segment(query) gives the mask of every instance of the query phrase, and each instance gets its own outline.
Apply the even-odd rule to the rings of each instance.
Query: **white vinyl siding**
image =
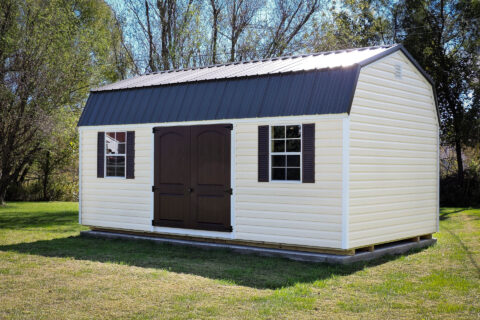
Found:
[[[235,136],[236,152],[236,188],[235,211],[237,228],[235,236],[239,239],[309,246],[341,248],[342,166],[342,119],[323,119],[304,123],[315,123],[315,183],[308,183],[286,184],[281,181],[257,182],[258,123],[254,122],[237,124]]]
[[[97,132],[110,130],[93,130],[86,128],[82,128],[81,140],[82,148],[81,160],[82,165],[81,180],[82,185],[81,192],[82,224],[92,226],[147,231],[151,228],[151,146],[151,140],[152,130],[148,128],[135,128],[135,179],[121,179],[97,178]]]
[[[391,241],[436,232],[438,207],[438,124],[433,95],[432,87],[401,51],[399,51],[361,69],[350,115],[349,168],[349,248]],[[395,77],[395,70],[401,65],[401,78]]]
[[[239,122],[223,120],[216,123],[235,123],[233,133],[233,155],[232,159],[234,178],[231,185],[234,191],[232,207],[232,218],[233,233],[226,233],[168,228],[153,228],[151,223],[153,212],[151,187],[153,172],[152,128],[163,124],[156,124],[148,126],[110,126],[91,128],[81,127],[82,164],[81,213],[82,225],[139,231],[158,231],[189,235],[195,235],[306,246],[341,248],[341,200],[342,174],[341,170],[342,148],[342,119],[345,115],[333,116],[316,116],[305,119],[291,118],[254,119]],[[257,181],[258,125],[292,123],[299,124],[316,122],[315,148],[316,152],[315,183],[304,183],[288,184],[274,181],[263,183]],[[97,157],[97,132],[111,130],[135,130],[135,179],[114,179],[96,178]],[[185,122],[176,125],[202,124]],[[210,121],[204,124],[215,123]]]

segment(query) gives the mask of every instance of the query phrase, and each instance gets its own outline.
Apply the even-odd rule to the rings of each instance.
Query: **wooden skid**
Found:
[[[346,250],[320,247],[300,246],[285,244],[278,244],[274,243],[253,241],[229,239],[225,239],[202,237],[187,236],[162,233],[139,232],[135,231],[116,229],[90,227],[91,231],[111,232],[134,235],[182,240],[187,240],[203,242],[249,246],[274,249],[280,249],[296,251],[320,253],[340,255],[355,255],[355,249],[350,249]]]
[[[355,254],[365,252],[374,252],[377,246],[391,244],[398,242],[420,242],[420,240],[428,239],[432,239],[434,235],[430,234],[426,234],[428,235],[417,236],[409,238],[392,241],[388,242],[378,243],[376,244],[363,247],[355,248]]]

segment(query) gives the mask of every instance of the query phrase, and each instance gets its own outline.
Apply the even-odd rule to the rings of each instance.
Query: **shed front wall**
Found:
[[[90,226],[117,229],[244,240],[294,245],[333,248],[341,248],[342,229],[342,139],[343,119],[347,115],[326,115],[321,116],[270,118],[243,120],[229,120],[140,125],[109,126],[97,127],[80,127],[80,155],[81,171],[80,200],[80,219],[82,224]],[[191,125],[221,123],[233,123],[232,140],[232,222],[233,232],[219,232],[157,227],[152,227],[153,207],[153,195],[151,189],[153,182],[153,139],[152,128],[164,125]],[[269,182],[257,182],[258,126],[268,124],[301,124],[304,123],[315,123],[315,183]],[[97,178],[97,131],[135,130],[135,179],[111,178]]]
[[[360,74],[350,114],[349,143],[349,171],[348,248],[386,242],[436,232],[438,227],[438,172],[438,144],[439,130],[434,97],[431,85],[419,72],[402,52],[397,52],[363,68]],[[401,66],[402,78],[395,77],[395,69]]]

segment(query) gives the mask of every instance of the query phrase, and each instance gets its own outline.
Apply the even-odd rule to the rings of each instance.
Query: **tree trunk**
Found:
[[[170,20],[172,12],[171,11],[172,6],[171,5],[171,1],[167,0],[160,1],[158,0],[157,3],[157,7],[159,11],[159,15],[161,27],[161,53],[163,68],[163,70],[170,70],[169,55],[169,44],[171,39]]]
[[[216,64],[217,47],[218,27],[218,18],[220,10],[217,8],[214,0],[211,0],[211,4],[213,17],[213,23],[212,50],[212,64]]]
[[[217,26],[217,18],[215,17],[213,29],[214,29],[213,33],[213,37],[212,42],[213,42],[212,49],[212,64],[216,64],[217,62],[216,58],[217,54],[217,35],[218,31]]]
[[[230,58],[230,62],[234,62],[235,60],[235,43],[232,39],[231,45]]]
[[[230,58],[230,62],[234,62],[235,60],[235,50],[237,35],[236,37],[237,31],[237,22],[236,1],[233,1],[232,15],[231,20],[231,43]]]
[[[45,201],[49,201],[48,191],[48,187],[50,171],[50,152],[51,151],[47,150],[45,156],[45,162],[43,170],[43,200]]]
[[[457,111],[459,109],[451,108],[456,112],[453,112],[453,119],[454,139],[457,162],[457,176],[458,184],[463,187],[464,181],[464,172],[462,156],[462,141],[463,139],[462,132],[463,114]],[[451,106],[455,106],[455,101],[450,101]]]
[[[4,187],[0,185],[0,206],[2,206],[6,205],[5,201],[6,191],[6,187]]]
[[[462,151],[460,139],[457,136],[455,139],[455,145],[457,161],[457,174],[458,182],[460,186],[463,186],[464,178],[464,172],[462,156]]]
[[[151,30],[150,20],[149,13],[149,6],[147,1],[145,0],[145,8],[146,12],[145,12],[147,24],[147,31],[149,46],[149,65],[151,72],[156,72],[157,70],[154,60],[154,51],[153,36]]]

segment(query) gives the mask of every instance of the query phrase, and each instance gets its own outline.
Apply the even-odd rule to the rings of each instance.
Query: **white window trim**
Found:
[[[269,131],[268,135],[269,143],[269,182],[272,183],[302,184],[303,160],[302,154],[303,134],[303,127],[302,123],[292,124],[288,124],[278,123],[280,124],[269,125]],[[292,138],[300,140],[300,152],[286,152],[288,151],[280,152],[272,152],[272,128],[277,126],[285,126],[283,127],[292,126],[300,126],[300,131],[301,133],[300,138]],[[272,155],[286,155],[284,156],[293,155],[300,155],[300,176],[299,180],[272,180],[272,166],[273,164],[272,159]],[[281,140],[280,138],[276,140]],[[286,138],[282,140],[286,140]],[[286,144],[285,149],[286,151]],[[286,136],[286,131],[285,134]]]
[[[104,132],[105,136],[104,149],[104,178],[111,179],[126,179],[127,156],[127,131],[117,130],[109,130],[111,131],[106,131]],[[119,155],[121,154],[112,154],[108,155],[107,153],[106,146],[107,132],[124,133],[125,133],[125,154]],[[125,157],[124,173],[123,176],[108,176],[107,173],[107,156],[121,156]]]

